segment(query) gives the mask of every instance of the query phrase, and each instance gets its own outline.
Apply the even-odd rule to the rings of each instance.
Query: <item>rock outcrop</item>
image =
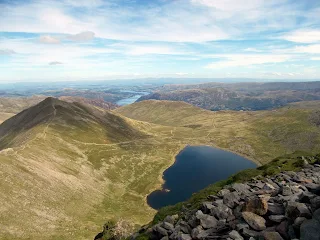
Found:
[[[178,216],[168,216],[161,222],[153,226],[146,228],[141,232],[150,239],[175,240],[204,239],[249,240],[259,239],[274,240],[287,240],[291,239],[310,240],[320,240],[320,165],[316,164],[312,165],[306,163],[303,169],[298,172],[283,172],[271,177],[266,177],[258,176],[245,183],[235,183],[224,187],[218,194],[208,196],[208,201],[202,203],[200,209],[190,210],[182,213]],[[135,234],[130,238],[135,239],[140,234]]]

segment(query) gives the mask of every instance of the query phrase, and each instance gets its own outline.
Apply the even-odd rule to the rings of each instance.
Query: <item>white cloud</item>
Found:
[[[320,57],[312,57],[311,60],[316,61],[320,61]]]
[[[181,1],[172,2],[161,7],[152,9],[143,7],[134,10],[120,6],[117,7],[117,3],[113,3],[113,8],[108,5],[103,8],[97,8],[89,11],[80,11],[76,17],[69,13],[73,10],[69,7],[78,4],[74,1],[68,1],[64,4],[60,1],[39,1],[18,5],[6,6],[7,10],[3,15],[0,25],[0,31],[11,32],[21,32],[46,33],[75,34],[71,38],[76,40],[92,36],[87,33],[79,36],[76,34],[89,28],[98,37],[121,40],[140,41],[158,41],[181,42],[200,42],[224,39],[228,38],[229,34],[215,23],[214,17],[208,13],[204,14],[200,14],[187,4],[181,5]],[[139,21],[131,21],[131,19],[138,19]]]
[[[156,7],[138,4],[133,9],[131,4],[127,4],[122,1],[111,0],[107,1],[99,0],[90,1],[80,0],[72,0],[50,1],[38,0],[15,5],[1,4],[7,9],[1,16],[0,31],[13,32],[53,33],[68,34],[74,34],[71,39],[82,41],[93,37],[89,32],[83,33],[86,29],[95,33],[97,37],[110,39],[134,41],[192,42],[204,42],[242,37],[249,33],[259,33],[272,29],[281,29],[292,28],[301,14],[296,8],[296,4],[286,4],[286,0],[271,0],[267,1],[261,0],[181,0],[169,1]]]
[[[220,10],[229,12],[233,12],[249,10],[256,9],[256,8],[264,6],[269,1],[259,0],[249,0],[251,1],[245,0],[222,0],[224,1],[218,0],[192,0],[192,3],[196,4],[200,4]]]
[[[92,8],[99,7],[105,4],[103,0],[89,0],[91,1],[85,0],[66,0],[65,3],[66,5],[70,5],[74,7],[79,7]]]
[[[60,65],[64,63],[57,61],[52,61],[54,62],[49,62],[49,65]]]
[[[227,59],[214,62],[211,63],[206,66],[206,68],[218,68],[235,67],[239,67],[257,65],[261,64],[280,63],[288,61],[291,57],[288,55],[283,55],[263,54],[228,54],[224,55],[218,55],[215,57]]]
[[[303,30],[298,30],[294,31],[282,36],[281,38],[286,40],[288,41],[300,43],[311,43],[320,42],[320,29],[301,29]]]
[[[189,75],[189,73],[181,72],[176,72],[178,73],[174,73],[179,76],[184,76]]]
[[[45,64],[56,61],[77,63],[81,61],[82,62],[86,62],[83,58],[101,54],[105,55],[117,52],[118,50],[107,47],[81,46],[78,44],[71,43],[69,44],[40,44],[35,41],[23,41],[19,40],[3,39],[1,42],[1,48],[8,49],[15,49],[15,51],[19,53],[12,59],[11,64],[13,66],[21,64],[22,65],[32,65]]]
[[[311,44],[313,45],[301,46],[295,47],[293,51],[299,53],[303,53],[316,54],[320,53],[320,44]]]
[[[255,48],[247,48],[245,49],[244,50],[244,51],[249,52],[261,52],[263,51]]]
[[[57,38],[53,37],[49,35],[44,35],[46,36],[40,36],[39,40],[41,43],[54,44],[59,44],[60,42],[61,41]]]
[[[139,46],[130,46],[128,51],[127,54],[132,55],[143,55],[152,54],[167,55],[184,54],[186,53],[176,51],[176,50],[168,46],[141,46],[137,45]]]
[[[18,35],[6,38],[6,33],[0,37],[0,54],[12,55],[9,61],[0,61],[0,68],[8,75],[22,76],[23,74],[15,69],[26,69],[41,78],[46,71],[48,77],[65,76],[79,77],[110,73],[115,75],[140,73],[142,76],[158,74],[168,71],[175,77],[189,71],[196,72],[197,76],[209,77],[220,72],[225,78],[227,69],[232,76],[246,76],[260,71],[280,73],[284,76],[292,76],[281,71],[283,66],[299,62],[306,63],[303,67],[290,66],[284,70],[294,73],[298,69],[305,69],[311,60],[318,61],[320,49],[317,30],[310,26],[318,26],[320,9],[314,8],[308,10],[308,4],[286,0],[223,0],[161,0],[146,4],[138,4],[137,0],[120,1],[116,0],[32,0],[17,4],[12,4],[8,1],[0,2],[0,14],[0,32],[20,32],[35,33],[41,38],[26,35],[20,39],[15,39]],[[62,67],[60,72],[50,65],[59,62],[68,64],[68,68]],[[279,38],[299,43],[296,47],[285,41],[278,41]],[[206,69],[202,69],[208,58],[212,60]],[[279,32],[288,34],[279,37]],[[300,28],[304,30],[288,32]],[[289,64],[279,64],[288,60]],[[212,72],[210,68],[219,69]],[[4,72],[0,78],[5,79]],[[216,41],[216,40],[233,40],[231,41]],[[193,60],[192,64],[185,62]],[[248,73],[242,71],[242,66]]]
[[[90,41],[90,40],[94,39],[95,33],[90,31],[84,31],[86,32],[77,33],[79,34],[69,35],[67,38],[73,41],[82,42],[86,41]]]
[[[10,49],[0,49],[0,55],[9,55],[16,54],[16,52],[14,50]]]

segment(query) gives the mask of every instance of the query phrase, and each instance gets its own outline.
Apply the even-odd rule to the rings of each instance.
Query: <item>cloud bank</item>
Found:
[[[260,0],[174,0],[135,1],[117,0],[95,0],[91,1],[79,0],[30,0],[21,2],[0,1],[0,9],[7,9],[0,12],[0,64],[1,72],[0,81],[43,78],[63,79],[94,78],[114,78],[124,75],[142,77],[169,76],[173,77],[182,76],[221,78],[225,77],[276,78],[302,78],[309,79],[320,78],[320,1],[272,0],[268,1]],[[67,63],[58,71],[52,66]]]

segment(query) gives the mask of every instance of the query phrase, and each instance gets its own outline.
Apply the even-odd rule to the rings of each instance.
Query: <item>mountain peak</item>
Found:
[[[22,139],[28,139],[31,137],[20,137],[36,127],[41,126],[56,128],[64,131],[69,134],[76,131],[87,132],[93,131],[93,128],[99,128],[99,131],[105,132],[105,138],[112,142],[117,142],[123,140],[127,140],[134,138],[144,137],[145,135],[128,123],[124,118],[82,103],[69,103],[52,97],[48,97],[41,102],[23,111],[2,123],[0,126],[0,150],[7,147],[18,145],[20,145],[20,141],[13,141],[18,136]]]

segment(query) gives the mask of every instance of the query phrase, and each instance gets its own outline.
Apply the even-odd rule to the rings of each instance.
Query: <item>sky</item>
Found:
[[[31,81],[102,80],[114,79],[171,77],[198,78],[237,78],[306,80],[320,79],[320,0],[143,0],[0,0],[0,82]]]

